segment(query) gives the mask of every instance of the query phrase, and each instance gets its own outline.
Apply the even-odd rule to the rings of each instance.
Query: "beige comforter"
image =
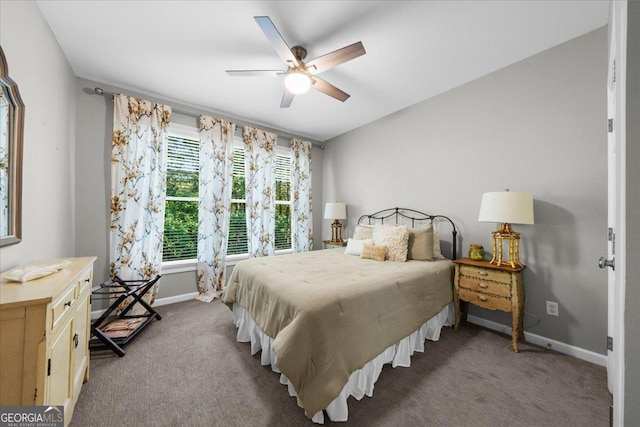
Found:
[[[452,301],[452,263],[447,260],[436,261],[378,262],[344,254],[344,249],[331,249],[289,255],[258,258],[240,262],[235,267],[224,290],[222,301],[228,304],[238,303],[246,309],[259,327],[274,340],[273,347],[281,372],[291,381],[298,395],[298,402],[308,417],[325,408],[341,391],[353,371],[359,369],[387,348],[413,332]]]

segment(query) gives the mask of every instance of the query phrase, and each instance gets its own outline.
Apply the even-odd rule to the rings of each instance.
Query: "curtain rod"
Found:
[[[92,90],[95,94],[103,96],[109,96],[113,97],[117,94],[114,92],[110,92],[106,91],[99,87],[96,87]],[[201,115],[197,115],[194,113],[178,109],[174,109],[172,106],[172,112],[179,114],[197,118]],[[308,141],[313,145],[317,146],[322,149],[324,149],[324,144],[317,143],[312,141]],[[280,135],[277,136],[282,138],[291,140],[292,138],[288,137],[284,137]],[[241,132],[241,127],[236,126],[236,131]]]

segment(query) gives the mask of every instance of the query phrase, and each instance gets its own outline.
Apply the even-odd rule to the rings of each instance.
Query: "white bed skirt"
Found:
[[[384,364],[391,364],[394,368],[398,366],[409,367],[411,363],[411,357],[415,351],[424,352],[424,339],[435,341],[439,340],[441,327],[453,325],[454,315],[453,302],[435,316],[422,325],[422,327],[396,344],[389,347],[360,369],[353,372],[341,392],[328,406],[325,410],[331,421],[347,421],[348,417],[347,398],[351,396],[360,401],[365,395],[372,397],[374,386],[382,370]],[[251,317],[244,307],[236,303],[233,306],[233,320],[238,329],[237,342],[251,342],[251,354],[254,355],[262,349],[261,362],[263,366],[270,365],[273,371],[280,374],[280,383],[287,386],[290,396],[297,396],[295,389],[285,375],[281,374],[275,354],[272,348],[272,339],[261,330]],[[319,411],[312,418],[313,423],[324,424],[324,411]]]

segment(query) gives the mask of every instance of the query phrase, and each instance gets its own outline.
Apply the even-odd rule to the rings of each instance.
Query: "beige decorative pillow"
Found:
[[[382,262],[384,262],[387,249],[387,246],[377,246],[373,244],[364,243],[361,254],[361,259],[370,259]]]
[[[411,260],[430,261],[434,258],[434,250],[433,227],[431,223],[415,228],[409,229],[408,250],[407,258]]]
[[[442,255],[440,241],[439,235],[437,229],[434,228],[433,233],[433,259],[443,259],[446,258]]]
[[[353,236],[353,239],[358,240],[363,240],[372,239],[373,237],[373,226],[360,225],[356,225]]]
[[[387,254],[386,258],[391,261],[404,262],[407,260],[409,229],[405,226],[397,226],[386,224],[379,224],[374,227],[373,238],[376,245],[382,245],[387,246]]]

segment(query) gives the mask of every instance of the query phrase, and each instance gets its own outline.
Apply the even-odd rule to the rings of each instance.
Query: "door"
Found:
[[[78,298],[78,306],[74,316],[74,333],[72,339],[72,355],[73,365],[72,369],[73,381],[73,399],[77,400],[83,383],[86,377],[90,354],[89,353],[88,343],[90,332],[90,322],[91,308],[89,300],[90,296],[89,292],[82,291],[82,295]]]
[[[44,405],[64,405],[66,415],[68,413],[69,405],[72,399],[72,365],[73,331],[73,320],[72,316],[66,316],[65,323],[56,329],[59,331],[52,339],[50,350],[50,360],[46,369],[48,378],[48,398],[45,399]]]
[[[608,346],[607,363],[608,387],[613,396],[613,426],[623,426],[624,405],[624,293],[625,255],[624,251],[625,227],[624,193],[625,189],[625,145],[626,113],[625,109],[626,37],[626,1],[612,1],[610,7],[609,30],[609,53],[607,91],[608,109],[608,228],[607,232],[608,246],[608,255],[599,260],[600,268],[608,268]]]

